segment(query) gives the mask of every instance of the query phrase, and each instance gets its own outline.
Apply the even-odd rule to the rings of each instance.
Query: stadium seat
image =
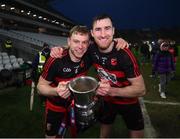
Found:
[[[3,64],[0,64],[0,72],[3,68],[4,70],[4,68]]]
[[[0,64],[4,63],[3,62],[2,58],[1,60],[0,58]]]
[[[21,67],[20,66],[18,62],[14,62],[12,65],[13,69],[17,69]]]
[[[24,62],[23,58],[17,58],[18,63],[19,63],[21,66]]]
[[[11,63],[6,63],[4,67],[5,69],[12,70],[13,67],[12,67]]]
[[[10,55],[9,58],[12,59],[16,58],[16,56],[14,55]]]
[[[2,63],[5,65],[6,64],[10,63],[10,60],[8,59],[3,59]]]
[[[32,65],[32,61],[28,61],[26,62],[30,65]]]
[[[5,52],[2,52],[1,55],[3,56],[7,56],[9,55]]]
[[[17,59],[15,58],[10,58],[10,61],[12,64],[17,62]]]
[[[4,55],[3,57],[2,55],[2,59],[9,59],[9,56],[8,55]]]

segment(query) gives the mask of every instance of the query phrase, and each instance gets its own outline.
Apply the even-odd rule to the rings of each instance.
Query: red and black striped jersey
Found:
[[[86,55],[86,54],[83,56],[80,62],[73,62],[70,57],[68,52],[67,54],[62,57],[64,58],[55,58],[49,57],[46,62],[44,66],[43,71],[41,75],[45,80],[53,82],[51,84],[51,86],[57,86],[60,81],[69,81],[76,77],[78,77],[82,75],[85,75],[92,64],[90,60]],[[64,99],[59,97],[48,97],[48,99],[52,104],[60,106],[67,106],[67,100]]]
[[[110,81],[111,86],[116,87],[123,87],[128,86],[131,84],[128,80],[128,78],[133,78],[139,76],[140,76],[140,72],[136,59],[130,50],[125,48],[118,51],[117,50],[114,46],[113,49],[111,52],[107,53],[101,53],[96,45],[89,47],[88,51],[93,61],[93,65],[96,69],[98,73],[98,77],[101,79],[106,79]],[[105,100],[111,101],[112,103],[121,104],[128,104],[137,102],[137,98],[127,98],[117,97],[113,97],[107,96],[109,97],[105,97]]]

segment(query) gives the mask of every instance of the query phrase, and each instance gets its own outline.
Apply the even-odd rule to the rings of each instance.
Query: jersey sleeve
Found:
[[[49,57],[46,62],[43,68],[43,71],[41,75],[45,80],[49,81],[53,81],[57,72],[58,66],[58,62],[56,58]]]
[[[137,76],[141,75],[139,67],[137,61],[135,57],[129,49],[123,49],[122,52],[123,50],[122,56],[123,62],[122,66],[123,65],[122,67],[124,71],[127,78],[130,78],[139,77]]]

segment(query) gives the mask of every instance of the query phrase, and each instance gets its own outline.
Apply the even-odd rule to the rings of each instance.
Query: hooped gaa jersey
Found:
[[[98,78],[101,79],[105,79],[109,80],[109,83],[114,87],[120,87],[120,88],[131,85],[131,83],[126,79],[128,78],[132,78],[137,77],[141,75],[140,72],[137,62],[134,56],[130,50],[125,48],[118,51],[117,51],[115,47],[113,47],[113,49],[111,52],[107,53],[101,53],[96,45],[93,45],[89,47],[88,51],[90,56],[93,61],[93,65],[96,69],[98,73]],[[116,96],[118,97],[106,96],[104,98],[105,100],[115,104],[132,104],[137,102],[137,97],[133,98],[127,98]]]
[[[84,55],[80,62],[73,62],[70,58],[68,51],[67,49],[65,52],[64,50],[64,54],[63,58],[55,58],[49,57],[45,65],[41,76],[46,80],[48,81],[52,81],[51,86],[55,87],[59,85],[57,84],[62,81],[69,81],[76,77],[78,77],[86,74],[88,70],[92,64],[88,58],[88,57]],[[62,98],[59,96],[52,96],[54,97],[49,97],[47,98],[47,102],[52,104],[55,105],[53,110],[57,109],[55,107],[56,106],[67,107],[69,106],[71,101],[71,97],[70,97],[66,99]],[[51,108],[52,110],[53,108],[53,107]]]

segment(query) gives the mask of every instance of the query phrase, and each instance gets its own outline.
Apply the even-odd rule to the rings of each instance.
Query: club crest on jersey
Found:
[[[112,58],[111,61],[111,65],[115,66],[116,64],[117,66],[117,59],[116,58]]]
[[[80,64],[80,67],[83,68],[84,66],[84,62],[83,60]]]

